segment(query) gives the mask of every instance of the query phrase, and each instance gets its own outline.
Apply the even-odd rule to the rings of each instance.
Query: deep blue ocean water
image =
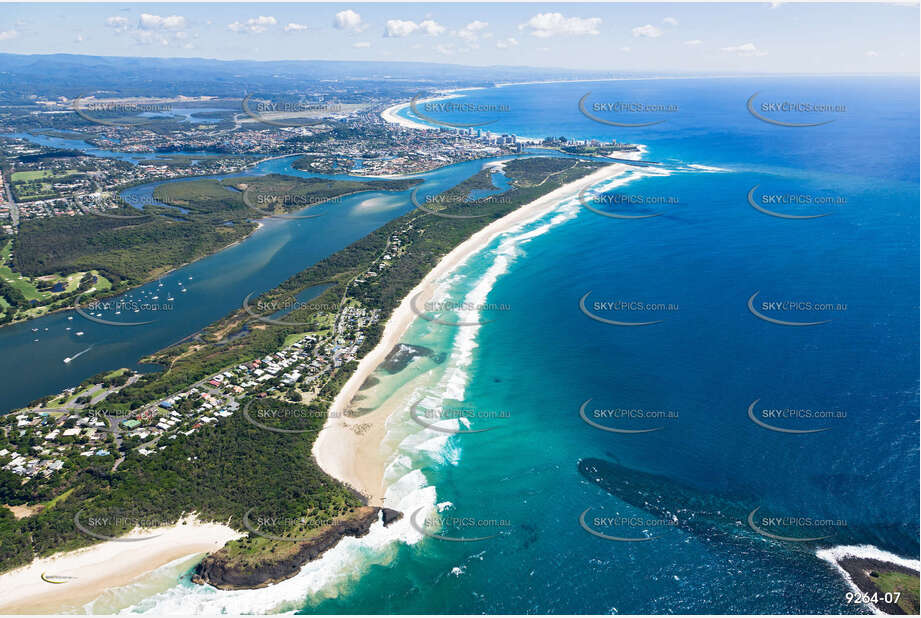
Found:
[[[0,374],[11,377],[0,391],[0,413],[7,412],[40,397],[56,393],[102,371],[126,367],[142,370],[150,368],[136,365],[140,358],[181,340],[241,306],[242,300],[252,292],[256,296],[413,208],[408,191],[398,192],[365,192],[314,207],[311,213],[323,215],[315,218],[262,218],[262,227],[237,244],[168,273],[159,279],[111,299],[105,318],[116,322],[155,321],[147,326],[127,327],[100,324],[84,319],[73,311],[63,311],[0,329]],[[424,192],[443,192],[479,171],[485,161],[468,161],[422,174]],[[242,173],[224,176],[259,175],[274,173],[308,177],[320,176],[292,168],[295,156],[264,161]],[[153,201],[153,190],[164,182],[183,182],[223,176],[202,176],[193,178],[149,183],[128,188],[120,194],[127,203],[140,208]],[[158,312],[125,310],[121,315],[113,314],[117,303],[167,303],[169,308]],[[61,360],[90,346],[94,347],[77,361],[66,365]],[[53,137],[24,135],[40,144]],[[324,175],[331,179],[356,178],[348,175]],[[124,153],[97,151],[104,156]],[[75,148],[83,142],[66,140]]]
[[[509,413],[500,431],[451,437],[452,456],[433,460],[421,469],[451,514],[512,522],[496,538],[470,544],[427,538],[360,572],[333,599],[310,598],[304,612],[532,613],[854,613],[843,597],[848,588],[830,564],[814,556],[818,547],[867,544],[909,558],[918,559],[918,80],[890,78],[766,78],[756,79],[661,80],[516,86],[469,92],[470,102],[508,104],[509,113],[431,114],[452,122],[496,121],[485,129],[534,137],[557,135],[647,144],[646,159],[667,163],[681,171],[636,179],[616,189],[617,195],[675,198],[667,208],[632,208],[631,213],[663,213],[640,221],[609,218],[585,211],[520,245],[520,254],[492,287],[487,300],[512,308],[480,328],[463,403]],[[608,535],[661,536],[649,542],[611,542],[580,528],[579,513],[648,517],[648,512],[606,491],[578,469],[590,457],[622,465],[617,480],[638,493],[653,491],[683,525],[602,528]],[[591,121],[578,111],[577,100],[591,90],[590,100],[676,104],[679,112],[637,115],[637,120],[668,120],[648,128],[616,128]],[[744,517],[757,506],[771,515],[835,520],[820,531],[833,536],[817,544],[768,540],[749,529]],[[677,311],[630,312],[628,320],[662,319],[661,324],[624,328],[593,321],[579,311],[578,300],[591,290],[591,299],[672,303]],[[760,90],[759,99],[844,104],[846,112],[772,115],[789,122],[835,119],[824,126],[795,128],[763,123],[747,111],[745,100]],[[593,407],[677,411],[677,417],[661,421],[603,420],[611,427],[664,429],[637,435],[596,430],[579,419],[579,406],[590,397]],[[770,421],[785,428],[830,428],[817,434],[771,432],[748,420],[748,407],[757,398],[761,407],[843,411],[845,418]],[[786,214],[833,214],[808,221],[772,217],[752,209],[745,196],[757,184],[761,193],[834,197],[832,206],[771,206]],[[778,320],[830,322],[810,327],[783,326],[756,318],[746,304],[757,290],[761,301],[797,300],[839,304],[835,311],[763,311]],[[465,269],[473,279],[493,262],[488,250]],[[775,532],[803,538],[820,529],[798,523]],[[598,310],[598,316],[624,320],[622,313]],[[691,163],[721,169],[694,172]],[[473,429],[492,422],[472,420]]]
[[[788,78],[653,80],[511,86],[467,93],[473,103],[505,103],[509,112],[430,114],[451,122],[485,122],[496,133],[634,142],[647,146],[644,158],[661,164],[636,169],[601,196],[598,209],[608,213],[658,216],[634,221],[600,216],[570,198],[555,211],[497,239],[457,270],[445,288],[453,299],[481,296],[508,309],[483,316],[494,320],[470,330],[417,321],[403,341],[426,346],[443,356],[416,359],[369,399],[399,403],[385,447],[394,451],[387,477],[395,496],[416,496],[418,503],[437,503],[444,517],[471,518],[476,525],[446,526],[440,534],[459,537],[498,535],[478,542],[453,542],[377,529],[363,539],[348,539],[290,580],[262,590],[222,592],[192,585],[186,575],[178,585],[132,606],[133,611],[364,613],[869,613],[845,602],[846,581],[815,551],[841,545],[864,545],[916,560],[919,556],[918,291],[918,78]],[[189,293],[201,294],[193,322],[168,331],[177,335],[235,306],[242,291],[265,288],[318,257],[301,248],[316,221],[268,225],[245,243],[181,270],[196,275]],[[471,429],[499,427],[494,431],[445,437],[408,421],[409,398],[400,383],[477,411],[502,411],[502,418],[470,418]],[[593,122],[578,110],[578,101],[590,91],[586,104],[619,102],[671,105],[678,111],[599,116],[620,122],[667,121],[634,129]],[[838,112],[765,114],[786,122],[835,121],[814,127],[783,127],[756,119],[745,106],[755,92],[756,103],[778,101],[844,105]],[[749,420],[752,408],[843,411],[843,416],[821,419],[763,418],[779,428],[825,431],[800,435],[770,431]],[[745,519],[757,507],[762,515],[833,520],[818,527],[798,521],[768,528],[777,535],[829,538],[803,543],[770,539],[753,531]],[[596,418],[608,428],[657,431],[630,434],[602,431],[583,421],[578,412],[587,399],[586,409],[670,411],[666,419]],[[381,197],[373,228],[406,209],[405,195]],[[433,191],[454,185],[479,165],[428,176]],[[763,304],[781,301],[832,303],[835,309],[780,311]],[[605,310],[593,302],[664,303],[670,310]],[[807,196],[828,201],[820,206],[761,202],[761,195]],[[590,319],[578,305],[588,292],[587,307],[605,320],[662,322],[640,327],[614,326]],[[774,217],[755,210],[746,198],[755,186],[753,200],[778,214],[831,214],[805,221]],[[752,306],[768,318],[790,321],[829,321],[816,326],[785,326],[757,318],[747,303],[758,292]],[[592,535],[579,524],[585,510],[589,527],[606,535],[648,540],[620,543]],[[259,171],[289,172],[289,162],[280,160]],[[625,518],[611,526],[595,517]],[[359,234],[361,226],[350,226],[341,236]],[[233,304],[216,292],[234,290]],[[63,314],[43,320],[58,327]],[[346,213],[359,215],[357,199]]]

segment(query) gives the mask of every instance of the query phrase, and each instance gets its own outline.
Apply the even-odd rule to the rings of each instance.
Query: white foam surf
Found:
[[[841,567],[838,560],[849,557],[871,559],[891,563],[913,569],[921,572],[921,561],[902,557],[878,548],[872,545],[840,545],[833,547],[817,550],[816,556],[830,563],[841,575],[849,587],[854,593],[863,594],[846,570]],[[871,604],[869,605],[878,616],[886,614]]]
[[[833,547],[817,550],[816,555],[826,561],[833,562],[848,557],[872,559],[892,563],[916,570],[921,571],[921,561],[902,557],[872,545],[840,545]]]
[[[348,589],[371,564],[386,564],[393,559],[399,544],[415,544],[423,537],[410,524],[408,514],[421,508],[430,510],[435,508],[435,491],[419,470],[411,470],[389,485],[383,503],[408,515],[386,527],[380,520],[372,525],[368,534],[362,538],[345,537],[319,559],[304,566],[298,574],[287,580],[257,590],[222,591],[209,586],[194,585],[187,582],[148,598],[126,609],[121,613],[146,613],[158,615],[245,614],[289,613],[301,609],[308,601],[317,602],[325,598],[334,598]]]
[[[461,454],[460,442],[448,434],[425,428],[409,418],[410,407],[422,397],[426,408],[443,405],[447,400],[462,401],[469,381],[469,368],[478,344],[479,324],[458,327],[444,371],[432,373],[433,383],[413,390],[388,422],[384,444],[395,445],[386,467],[384,505],[402,512],[405,517],[385,528],[381,521],[373,524],[369,533],[361,538],[345,537],[319,559],[305,565],[297,575],[279,583],[255,590],[222,591],[209,586],[194,585],[187,581],[129,607],[122,612],[163,615],[291,613],[325,598],[334,598],[346,592],[372,564],[388,564],[394,557],[400,544],[413,545],[424,537],[409,523],[410,516],[421,509],[426,515],[451,503],[438,503],[436,489],[420,470],[424,467],[459,464]],[[464,307],[456,312],[459,321],[476,322],[483,319],[482,310],[475,308],[483,305],[497,282],[524,253],[523,245],[576,217],[583,209],[576,194],[560,201],[552,211],[538,214],[503,233],[487,247],[471,256],[443,278],[433,300],[444,300],[456,295],[463,299]],[[632,170],[594,185],[590,191],[599,193],[612,190],[644,176],[669,175],[668,171],[652,167]],[[439,420],[439,426],[459,428],[471,426],[468,419]],[[489,262],[485,270],[476,274],[470,266]]]

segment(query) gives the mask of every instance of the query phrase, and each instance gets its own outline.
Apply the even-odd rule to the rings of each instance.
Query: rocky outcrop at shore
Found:
[[[918,584],[919,572],[899,564],[868,558],[848,556],[837,559],[837,563],[848,575],[853,583],[865,594],[870,595],[871,601],[879,610],[888,614],[899,615],[917,615],[919,607],[919,597]],[[897,586],[896,590],[900,593],[897,602],[895,596],[889,586],[880,586],[880,575],[901,574],[910,577],[913,583],[904,587]]]
[[[211,585],[224,590],[261,588],[295,576],[305,564],[317,559],[345,536],[362,537],[368,533],[372,524],[381,519],[386,527],[401,518],[403,513],[387,508],[366,506],[356,509],[353,514],[322,529],[312,539],[292,542],[295,548],[281,556],[272,555],[260,556],[232,555],[226,547],[208,556],[199,564],[193,577],[194,583]]]

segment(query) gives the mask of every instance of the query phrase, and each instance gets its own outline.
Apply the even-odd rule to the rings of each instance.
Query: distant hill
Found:
[[[384,88],[399,90],[417,88],[421,85],[477,86],[507,81],[604,78],[614,76],[611,72],[507,66],[480,67],[422,62],[294,61],[229,61],[189,58],[144,58],[89,56],[68,54],[26,55],[0,53],[0,100],[7,102],[22,102],[31,95],[71,97],[101,89],[110,89],[121,95],[131,94],[165,96],[177,94],[198,95],[239,96],[242,90],[282,92],[293,89],[301,90],[312,83],[336,83],[368,89],[368,82],[374,82]]]

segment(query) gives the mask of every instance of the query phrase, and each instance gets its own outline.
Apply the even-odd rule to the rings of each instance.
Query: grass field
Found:
[[[122,368],[113,371],[105,375],[104,379],[108,380],[116,378],[121,376],[126,373],[130,371],[128,368]]]
[[[29,279],[20,275],[12,270],[9,266],[9,259],[12,249],[13,240],[9,240],[0,251],[0,278],[23,294],[27,300],[39,299],[43,297]]]
[[[51,177],[53,174],[51,170],[36,170],[34,171],[22,171],[14,172],[11,177],[11,182],[24,182]]]
[[[44,170],[18,171],[11,174],[11,182],[25,182],[42,179],[57,179],[64,178],[71,175],[79,173],[76,169],[67,169],[57,174],[52,170]]]
[[[917,615],[919,610],[919,577],[899,572],[892,571],[888,572],[881,572],[877,578],[871,578],[884,593],[891,593],[900,592],[901,594],[898,604],[908,615]]]
[[[46,509],[53,508],[56,504],[66,500],[75,489],[76,488],[71,488],[55,497],[44,505]]]
[[[64,276],[57,274],[39,277],[34,280],[19,274],[11,269],[9,264],[13,241],[9,239],[0,250],[0,278],[14,288],[20,291],[27,300],[34,300],[43,301],[74,292],[78,287],[82,278],[86,273],[85,271],[77,272]],[[64,284],[64,290],[60,292],[39,291],[34,281],[39,280],[54,285],[60,283]],[[104,291],[111,288],[111,282],[96,271],[96,269],[89,272],[97,277],[96,289]],[[22,315],[32,318],[45,314],[49,307],[40,306],[26,310]],[[0,308],[5,309],[10,305],[0,296]]]
[[[52,183],[66,178],[79,172],[73,169],[68,169],[58,172],[47,170],[33,170],[13,172],[11,176],[11,188],[19,201],[34,200],[49,197],[54,197],[56,193],[53,188]]]

